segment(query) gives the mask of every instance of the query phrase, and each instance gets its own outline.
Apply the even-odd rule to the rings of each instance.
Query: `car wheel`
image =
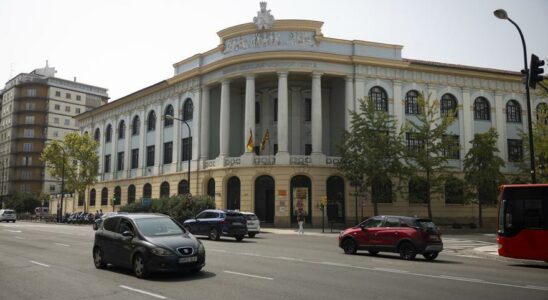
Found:
[[[357,247],[356,243],[353,239],[347,238],[349,239],[344,240],[342,247],[345,253],[348,254],[355,254],[357,251]]]
[[[218,231],[216,228],[212,228],[209,233],[209,235],[208,235],[211,240],[219,240],[220,238]]]
[[[416,250],[412,243],[406,242],[405,242],[400,245],[399,250],[400,257],[405,260],[414,260],[416,256]]]
[[[133,267],[134,273],[137,278],[144,278],[148,277],[149,273],[147,269],[146,268],[146,263],[142,255],[140,254],[136,254],[133,260]]]
[[[373,256],[376,256],[379,252],[380,251],[374,250],[368,250],[369,254]]]
[[[248,233],[249,238],[254,238],[256,234],[254,233]]]
[[[100,248],[99,247],[95,247],[93,252],[93,256],[94,264],[97,269],[104,269],[106,266],[107,265],[105,261],[104,262],[103,254]]]
[[[425,259],[431,261],[437,258],[439,252],[434,252],[432,253],[424,253],[423,255]]]
[[[244,235],[237,235],[236,237],[235,235],[235,239],[239,242],[240,242],[244,239]]]

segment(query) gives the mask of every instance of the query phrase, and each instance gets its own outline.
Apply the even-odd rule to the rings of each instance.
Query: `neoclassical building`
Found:
[[[91,133],[100,144],[100,182],[90,188],[78,206],[81,210],[85,200],[90,210],[113,210],[110,201],[114,196],[122,204],[190,192],[194,195],[209,195],[215,198],[217,208],[254,211],[262,221],[284,227],[294,222],[296,207],[303,206],[313,226],[321,224],[320,198],[328,196],[329,218],[350,224],[358,217],[372,215],[371,195],[355,198],[350,182],[337,170],[337,144],[341,142],[342,132],[350,127],[349,111],[357,109],[357,99],[372,96],[378,109],[387,111],[401,123],[418,113],[416,98],[420,92],[440,101],[442,113],[455,112],[458,117],[448,132],[457,147],[450,153],[450,163],[458,174],[462,170],[463,160],[474,134],[496,127],[499,133],[498,147],[507,163],[506,173],[515,172],[514,162],[523,156],[523,145],[518,132],[527,128],[526,105],[521,73],[401,58],[403,46],[323,37],[322,22],[306,20],[275,20],[263,2],[254,22],[230,27],[217,32],[221,42],[217,47],[173,64],[174,76],[76,117],[82,132]],[[466,205],[455,196],[441,193],[432,201],[433,216],[448,222],[458,221],[467,222],[477,214],[476,205]],[[427,215],[425,203],[410,200],[408,193],[402,192],[382,201],[378,210],[384,214]],[[532,100],[534,111],[548,101],[534,96]],[[487,217],[494,217],[494,211],[487,210]],[[411,134],[407,143],[413,144]]]

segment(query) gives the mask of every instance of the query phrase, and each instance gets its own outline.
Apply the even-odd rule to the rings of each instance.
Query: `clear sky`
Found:
[[[259,9],[259,0],[228,0],[222,1],[192,0],[0,0],[0,89],[13,76],[45,66],[46,59],[58,71],[57,77],[72,80],[74,76],[81,82],[108,88],[111,101],[173,76],[172,64],[198,53],[203,53],[217,46],[219,42],[217,32],[227,27],[250,22]],[[419,0],[409,1],[373,0],[269,0],[268,8],[276,19],[305,19],[323,21],[323,34],[328,37],[403,45],[403,58],[416,59],[517,71],[523,68],[523,55],[521,42],[516,28],[508,21],[495,18],[493,14],[494,9],[504,8],[512,19],[522,28],[527,44],[529,58],[531,51],[543,59],[548,58],[548,1],[544,0],[481,0]]]

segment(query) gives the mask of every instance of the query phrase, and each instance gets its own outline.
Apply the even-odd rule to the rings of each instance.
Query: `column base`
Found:
[[[276,164],[279,165],[289,165],[290,163],[290,156],[289,152],[278,152],[275,157],[276,157]]]
[[[310,156],[311,157],[311,161],[313,165],[325,165],[326,163],[326,155],[322,153],[316,152],[317,153],[312,152]]]

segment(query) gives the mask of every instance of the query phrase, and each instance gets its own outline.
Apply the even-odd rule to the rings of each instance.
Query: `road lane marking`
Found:
[[[51,266],[43,263],[42,263],[31,260],[29,262],[34,264],[46,267],[50,267]]]
[[[381,268],[376,267],[374,270],[386,272],[395,273],[400,273],[402,274],[409,273],[409,271],[396,269],[386,268]]]
[[[15,230],[3,229],[6,231],[14,233],[20,233],[23,231],[19,230]]]
[[[54,243],[54,244],[66,247],[70,247],[70,245],[66,244],[58,243]]]
[[[157,298],[162,299],[166,299],[166,297],[158,294],[156,294],[142,290],[138,289],[123,285],[119,285],[119,287],[125,289],[139,293],[151,296]]]
[[[14,236],[14,238],[22,240],[26,239],[24,237]]]
[[[237,275],[250,277],[255,278],[269,280],[273,280],[273,278],[260,276],[256,275],[249,274],[236,272],[224,270],[226,271],[223,272],[227,273]]]
[[[471,255],[456,255],[454,256],[469,258],[482,258],[482,257]]]

